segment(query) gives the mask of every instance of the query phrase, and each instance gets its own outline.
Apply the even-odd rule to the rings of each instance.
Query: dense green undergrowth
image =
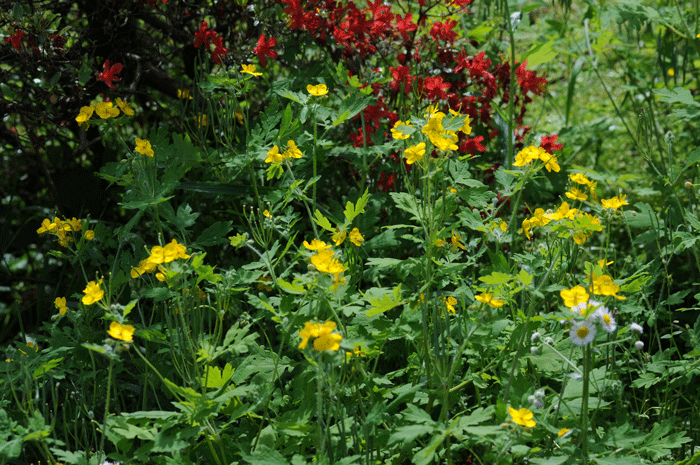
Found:
[[[644,5],[637,2],[531,4],[468,1],[348,2],[286,0],[202,6],[147,2],[109,7],[138,31],[186,19],[186,39],[195,50],[192,67],[175,59],[165,67],[182,85],[175,96],[135,93],[143,62],[131,55],[94,55],[95,73],[76,53],[45,92],[59,92],[61,79],[72,73],[89,97],[73,110],[63,143],[82,155],[70,162],[92,170],[109,186],[100,216],[46,210],[36,213],[35,242],[20,256],[5,252],[3,267],[13,277],[33,267],[41,277],[36,305],[52,313],[39,324],[30,324],[19,290],[33,281],[16,278],[13,303],[2,305],[2,316],[19,327],[7,345],[0,386],[0,459],[1,463],[326,464],[480,463],[593,464],[699,463],[697,413],[700,345],[697,180],[698,149],[696,89],[700,39],[697,4]],[[78,12],[36,12],[33,5],[18,4],[3,15],[6,84],[0,84],[5,102],[38,92],[16,72],[31,61],[70,56],[68,50],[90,43],[65,22]],[[111,153],[99,163],[90,157],[88,137]],[[4,119],[20,135],[29,128],[20,114]],[[2,202],[21,211],[27,206],[14,194]],[[8,153],[3,163],[16,168],[18,158]]]

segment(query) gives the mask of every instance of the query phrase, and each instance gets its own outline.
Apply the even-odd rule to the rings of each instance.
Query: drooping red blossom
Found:
[[[459,151],[464,153],[468,153],[475,156],[477,150],[480,152],[484,152],[487,148],[481,143],[484,139],[484,136],[478,136],[474,138],[468,138],[459,145]]]
[[[4,42],[9,43],[16,49],[21,52],[21,43],[22,37],[24,34],[24,32],[20,30],[15,30],[14,34],[4,39]]]
[[[205,20],[201,25],[199,29],[195,33],[195,38],[194,47],[197,48],[204,46],[205,48],[209,48],[212,39],[212,35],[216,37],[216,32],[212,30],[208,30],[208,24]]]
[[[546,150],[550,154],[556,151],[563,149],[563,145],[556,142],[558,135],[552,135],[550,136],[542,136],[541,140],[540,147]]]
[[[388,176],[383,170],[380,174],[379,179],[376,183],[377,188],[382,192],[387,192],[395,190],[395,174],[391,172]]]
[[[390,89],[395,92],[397,92],[403,88],[404,94],[409,94],[412,90],[412,83],[414,79],[410,74],[410,68],[407,66],[400,66],[396,68],[390,66],[390,71],[394,80],[390,84]]]
[[[212,58],[217,64],[221,64],[221,60],[220,57],[228,55],[228,48],[223,47],[222,38],[215,35],[212,39],[212,43],[216,46],[212,54]]]
[[[524,60],[520,66],[516,69],[516,73],[518,84],[521,88],[524,96],[529,92],[531,92],[536,95],[541,95],[544,91],[546,83],[546,78],[538,76],[534,71],[526,70],[527,60]]]
[[[396,23],[395,24],[396,27],[401,34],[404,41],[409,41],[408,33],[416,30],[418,25],[412,22],[412,13],[406,13],[404,18],[401,18],[401,15],[399,14],[395,16]]]
[[[427,98],[433,100],[438,99],[442,100],[446,100],[447,98],[445,91],[450,88],[450,83],[444,82],[442,76],[437,76],[435,77],[429,77],[424,79],[422,88]]]
[[[103,71],[98,74],[98,80],[104,81],[112,90],[116,90],[112,82],[112,81],[117,82],[121,80],[121,78],[116,76],[116,74],[120,73],[124,66],[120,63],[116,63],[110,66],[110,61],[107,59],[103,65]]]
[[[447,43],[453,43],[457,37],[457,33],[452,30],[457,24],[457,22],[453,20],[447,19],[444,23],[438,22],[434,23],[430,31],[431,38],[437,42],[441,40]]]
[[[261,64],[264,68],[267,64],[267,57],[274,59],[278,58],[278,53],[271,48],[277,44],[277,39],[275,38],[266,39],[265,33],[259,37],[258,43],[252,52],[258,57]]]
[[[63,50],[65,45],[66,40],[64,36],[56,34],[52,35],[47,36],[52,40],[52,44],[53,48],[59,50]]]

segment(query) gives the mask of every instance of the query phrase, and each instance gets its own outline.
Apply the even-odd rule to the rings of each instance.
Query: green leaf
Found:
[[[480,277],[478,279],[486,284],[493,286],[509,282],[512,278],[512,276],[508,274],[499,272],[495,272],[489,275]]]
[[[398,208],[412,214],[417,220],[422,215],[420,215],[417,203],[415,197],[408,193],[404,192],[390,192],[390,195]]]
[[[225,236],[227,234],[232,230],[232,221],[222,222],[218,221],[205,229],[195,241],[197,245],[202,247],[222,244],[227,242]]]
[[[53,359],[44,363],[33,371],[33,379],[36,380],[40,378],[45,374],[50,371],[54,368],[60,365],[60,363],[64,358],[60,358],[56,359]]]
[[[215,366],[206,366],[206,373],[200,378],[200,382],[207,388],[212,388],[217,389],[226,385],[231,378],[234,372],[234,368],[229,364],[227,363],[223,370]]]
[[[314,218],[314,222],[324,229],[332,233],[335,233],[335,230],[328,219],[318,210],[316,210],[315,213]]]
[[[256,449],[256,451],[250,454],[243,453],[242,456],[243,460],[248,463],[254,465],[289,465],[289,462],[277,451],[271,449],[263,445]]]
[[[686,89],[682,87],[676,87],[672,90],[662,89],[655,90],[655,93],[662,96],[658,98],[659,101],[669,103],[671,104],[676,103],[693,106],[699,106],[700,108],[700,103],[694,101],[692,94],[689,89]]]
[[[291,294],[302,295],[306,293],[306,289],[304,288],[303,284],[298,284],[290,283],[280,278],[277,278],[277,282],[282,290]]]
[[[367,314],[368,318],[385,312],[399,305],[403,304],[404,301],[401,298],[401,284],[400,284],[389,293],[387,289],[375,288],[369,289],[366,294],[360,292],[368,301],[372,307],[368,310]]]
[[[86,52],[83,59],[83,63],[78,73],[78,81],[81,86],[85,86],[86,83],[90,80],[92,73],[90,68],[88,65],[88,57]]]
[[[355,217],[364,212],[364,208],[369,200],[369,192],[367,189],[364,194],[360,197],[355,205],[348,201],[345,208],[344,213],[348,221],[352,221]]]
[[[528,68],[532,68],[544,63],[548,63],[558,55],[557,51],[553,49],[554,40],[547,41],[549,42],[539,44],[530,49],[525,56],[523,61],[527,59],[527,64]]]

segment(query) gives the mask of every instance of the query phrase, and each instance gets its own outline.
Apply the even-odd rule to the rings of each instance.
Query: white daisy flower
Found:
[[[617,325],[608,308],[601,305],[596,311],[593,316],[601,325],[603,330],[608,333],[612,333],[617,329]]]
[[[585,318],[592,314],[599,308],[602,306],[602,302],[594,300],[588,300],[587,302],[581,303],[569,308],[572,311],[581,315]]]
[[[642,326],[638,324],[633,322],[634,323],[630,323],[629,328],[632,331],[641,334],[643,333],[643,328]]]
[[[596,325],[592,322],[588,320],[578,321],[573,323],[570,332],[570,338],[574,344],[582,347],[592,342],[595,338],[597,332]]]

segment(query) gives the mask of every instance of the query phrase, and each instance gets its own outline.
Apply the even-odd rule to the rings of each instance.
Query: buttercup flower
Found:
[[[320,84],[316,85],[307,85],[307,90],[311,95],[316,96],[322,96],[327,94],[328,92],[327,86],[324,84]]]
[[[509,406],[508,410],[511,417],[514,422],[519,425],[527,427],[532,427],[536,426],[536,422],[533,419],[533,414],[530,410],[526,408],[522,408],[517,410]]]
[[[259,76],[263,74],[263,73],[254,71],[256,70],[256,66],[251,64],[242,64],[242,67],[241,72],[243,73],[250,74],[254,76]]]
[[[320,351],[325,351],[327,350],[336,351],[340,348],[339,344],[342,340],[342,335],[333,333],[336,328],[336,323],[332,321],[328,321],[322,324],[307,321],[303,329],[299,330],[299,336],[303,339],[297,348],[304,350],[307,347],[309,340],[313,338],[314,349]]]
[[[626,198],[626,195],[621,195],[608,199],[601,199],[602,206],[605,208],[615,210],[625,205],[629,205],[625,198]]]
[[[164,263],[168,263],[180,258],[185,259],[190,258],[190,255],[186,254],[186,247],[173,239],[170,243],[163,247],[157,246],[152,247],[151,254],[147,259],[151,264],[158,265]]]
[[[267,156],[266,160],[265,158],[265,163],[279,163],[283,161],[284,161],[285,157],[279,151],[279,147],[275,144],[272,149],[268,151]]]
[[[404,140],[410,138],[410,134],[402,132],[401,130],[397,129],[401,126],[412,126],[410,121],[402,122],[404,121],[397,121],[391,130],[392,136],[395,139],[400,140]]]
[[[101,287],[103,280],[101,279],[97,282],[91,280],[83,291],[85,295],[82,298],[82,303],[85,305],[90,305],[101,300],[104,296],[104,291]]]
[[[493,308],[499,308],[504,305],[504,301],[501,299],[495,299],[493,294],[487,293],[483,293],[475,296],[476,300],[486,304]]]
[[[317,239],[313,239],[311,243],[310,243],[306,241],[303,242],[304,247],[310,250],[323,250],[328,249],[332,246],[327,244],[323,241],[321,241]]]
[[[64,315],[67,313],[66,298],[64,297],[57,297],[54,302],[55,306],[59,311],[60,315]]]
[[[285,158],[297,158],[297,159],[302,157],[302,153],[300,149],[296,146],[296,144],[293,140],[289,140],[287,143],[287,149],[283,152],[282,156]]]
[[[151,145],[149,141],[144,139],[137,138],[135,139],[136,145],[135,151],[143,155],[150,157],[154,157],[154,152]]]
[[[563,289],[560,291],[560,295],[564,301],[564,304],[568,307],[573,307],[579,304],[587,302],[589,298],[589,295],[583,287],[578,285],[570,289]]]
[[[311,263],[315,266],[318,271],[331,274],[337,274],[345,271],[344,265],[334,258],[333,250],[324,249],[319,251],[311,257]]]
[[[466,248],[462,242],[460,233],[455,233],[452,229],[451,236],[451,242],[453,246],[457,249],[465,250],[466,252]]]
[[[426,151],[425,149],[426,145],[424,142],[418,144],[410,147],[404,150],[404,155],[406,158],[406,163],[410,165],[422,159]]]
[[[95,110],[95,106],[93,105],[89,105],[91,106],[85,106],[81,107],[79,115],[76,117],[76,121],[78,122],[80,127],[84,122],[85,122],[90,119]]]
[[[103,102],[105,101],[97,103],[95,111],[101,119],[106,119],[119,116],[120,110],[116,107],[114,107],[112,102]]]
[[[358,247],[362,245],[365,239],[364,238],[357,227],[356,227],[350,232],[349,239],[354,245]]]
[[[456,298],[452,296],[444,297],[444,301],[448,310],[452,313],[456,313],[455,307],[454,307],[458,302]]]
[[[123,101],[121,98],[117,98],[116,101],[118,106],[126,116],[132,116],[134,115],[134,111],[129,106],[128,102]]]
[[[596,327],[594,323],[588,320],[574,322],[570,331],[570,336],[572,341],[575,345],[582,346],[588,345],[590,343],[594,340],[597,333]]]
[[[587,200],[588,196],[582,191],[577,188],[573,187],[572,187],[569,192],[565,193],[566,197],[570,198],[570,199],[583,201]]]
[[[594,273],[589,277],[592,282],[592,292],[598,295],[611,296],[623,301],[627,297],[616,295],[620,290],[620,286],[614,283],[611,277],[607,275],[598,276]]]
[[[338,246],[342,244],[347,236],[347,233],[346,229],[340,230],[336,227],[336,232],[333,234],[331,239],[333,240],[336,246]]]
[[[109,328],[108,333],[112,338],[120,340],[127,342],[131,342],[133,340],[133,336],[135,329],[132,325],[122,325],[116,321],[112,321]]]

